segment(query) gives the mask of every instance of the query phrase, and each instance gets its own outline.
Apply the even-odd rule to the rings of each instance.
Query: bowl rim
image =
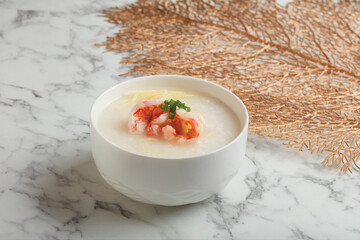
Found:
[[[176,75],[171,74],[167,75],[149,75],[132,78],[124,81],[113,86],[109,88],[103,92],[96,98],[91,107],[90,114],[90,126],[96,131],[99,136],[109,144],[116,148],[121,150],[127,153],[135,155],[139,157],[152,159],[159,160],[168,160],[172,161],[183,160],[195,159],[200,157],[204,157],[215,154],[228,148],[232,145],[240,138],[247,133],[249,122],[249,118],[248,111],[245,105],[240,98],[233,93],[229,90],[222,86],[213,82],[200,78],[184,75]],[[229,94],[237,100],[243,108],[245,116],[245,120],[244,124],[239,133],[233,140],[221,147],[213,151],[202,154],[193,155],[189,156],[175,157],[168,157],[156,156],[148,155],[131,151],[123,148],[115,144],[110,141],[103,135],[94,122],[94,119],[92,118],[93,112],[95,105],[100,98],[105,95],[109,92],[123,84],[129,84],[129,82],[140,81],[147,78],[153,78],[156,77],[170,77],[185,78],[189,79],[193,81],[200,81],[218,88],[220,88]],[[90,138],[92,141],[92,137],[90,133]]]

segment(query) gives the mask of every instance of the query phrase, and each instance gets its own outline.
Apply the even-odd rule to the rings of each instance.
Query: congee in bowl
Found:
[[[157,75],[136,78],[119,84],[106,91],[97,98],[91,110],[90,119],[92,152],[95,162],[100,174],[112,187],[128,197],[145,203],[171,206],[187,204],[201,201],[222,190],[237,173],[244,159],[246,145],[248,125],[248,114],[245,106],[239,98],[229,91],[219,85],[200,79],[187,76],[171,75]]]

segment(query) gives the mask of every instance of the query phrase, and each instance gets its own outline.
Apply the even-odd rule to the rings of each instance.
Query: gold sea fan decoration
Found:
[[[159,1],[140,1],[128,6],[102,11],[108,22],[119,25],[119,32],[97,46],[105,46],[108,51],[129,52],[129,56],[123,59],[122,63],[131,65],[131,73],[148,75],[153,74],[177,74],[201,77],[222,85],[232,91],[243,100],[249,110],[251,119],[250,132],[263,137],[272,137],[282,140],[284,144],[302,150],[307,149],[313,152],[328,152],[323,164],[349,172],[359,168],[360,144],[360,3],[321,1],[295,1],[282,6],[273,1],[245,1],[195,0]]]

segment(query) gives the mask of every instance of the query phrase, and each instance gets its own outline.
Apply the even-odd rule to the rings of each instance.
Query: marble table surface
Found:
[[[128,3],[112,0],[64,0],[0,0],[0,239],[360,239],[360,182],[358,172],[352,175],[342,174],[321,166],[322,156],[286,148],[276,141],[249,136],[246,157],[238,174],[222,192],[200,203],[177,207],[165,207],[142,204],[129,199],[112,189],[103,181],[95,167],[91,154],[89,132],[89,110],[95,98],[104,90],[126,79],[117,75],[128,70],[127,66],[121,66],[119,62],[122,56],[111,53],[104,54],[102,49],[94,47],[94,43],[103,41],[107,35],[117,30],[98,16],[100,9]]]

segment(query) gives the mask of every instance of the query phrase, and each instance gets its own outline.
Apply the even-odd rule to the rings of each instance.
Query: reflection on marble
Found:
[[[93,44],[99,42],[116,29],[97,16],[102,8],[128,3],[111,0],[102,1],[8,0],[0,0],[0,208],[0,239],[208,239],[360,239],[360,184],[357,173],[351,175],[342,175],[333,170],[321,167],[321,156],[314,156],[286,148],[276,141],[250,136],[248,144],[246,158],[236,178],[220,193],[201,203],[178,207],[151,206],[133,201],[113,190],[103,181],[96,169],[91,156],[89,139],[88,116],[92,102],[102,91],[126,79],[116,75],[127,71],[127,67],[119,65],[121,54],[103,53],[103,49],[94,48]]]

